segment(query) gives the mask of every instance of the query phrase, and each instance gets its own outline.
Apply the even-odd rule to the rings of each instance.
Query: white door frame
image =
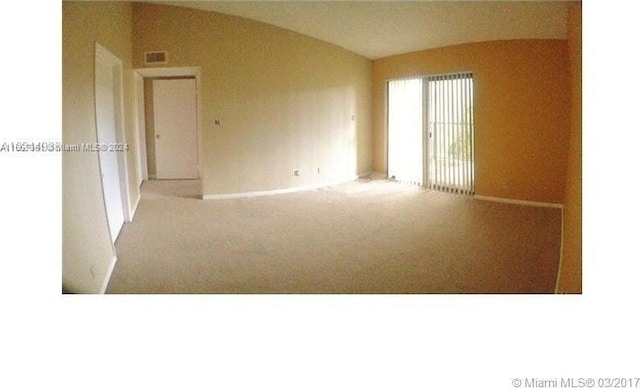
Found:
[[[198,147],[197,151],[198,171],[198,177],[202,177],[202,161],[201,157],[202,151],[201,99],[200,95],[201,75],[201,67],[160,67],[158,68],[144,68],[134,69],[134,74],[141,76],[144,80],[145,78],[168,77],[195,77],[196,83],[196,101],[197,123],[197,135]],[[138,109],[136,113],[136,122],[141,124],[139,137],[141,142],[144,141],[145,147],[139,147],[141,153],[139,163],[139,169],[143,169],[145,179],[148,179],[148,174],[146,162],[147,157],[146,146],[146,129],[144,119],[144,110]],[[136,99],[140,101],[144,101],[144,87],[136,86]]]
[[[95,61],[109,66],[113,69],[114,85],[114,116],[116,143],[122,144],[126,143],[124,119],[124,93],[123,70],[123,63],[119,58],[103,46],[96,42],[95,45]],[[118,156],[118,163],[120,190],[122,201],[123,213],[125,222],[131,222],[132,218],[128,171],[127,168],[127,152],[117,152]],[[103,197],[105,208],[105,215],[107,204]],[[117,236],[111,236],[113,242]],[[96,120],[96,131],[98,124]],[[101,177],[101,184],[104,184]],[[102,175],[102,167],[100,166]]]
[[[138,179],[137,184],[140,186],[143,180],[148,180],[148,173],[146,153],[145,124],[144,103],[144,79],[142,75],[135,71],[133,72],[134,92],[134,111],[135,133],[137,136],[138,147],[137,158]]]

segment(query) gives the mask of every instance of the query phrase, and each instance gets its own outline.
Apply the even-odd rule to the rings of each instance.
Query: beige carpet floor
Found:
[[[559,257],[561,225],[560,209],[523,206],[483,201],[410,187],[385,180],[358,181],[316,190],[262,197],[216,200],[198,200],[199,181],[148,181],[143,184],[141,201],[133,223],[125,224],[116,245],[118,259],[108,287],[107,293],[479,293],[549,293],[554,291]]]

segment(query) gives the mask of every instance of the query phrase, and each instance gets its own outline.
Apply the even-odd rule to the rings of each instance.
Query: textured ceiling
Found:
[[[171,2],[162,3],[218,12],[257,20],[332,43],[371,59],[378,58],[425,49],[471,42],[510,39],[566,39],[566,4],[562,1],[543,2],[537,1],[478,1],[470,2],[448,1],[335,1],[331,2],[317,1],[203,1]]]

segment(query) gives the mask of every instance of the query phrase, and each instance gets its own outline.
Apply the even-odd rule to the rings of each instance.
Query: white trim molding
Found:
[[[102,286],[100,290],[100,294],[105,294],[111,277],[117,261],[117,257],[114,255],[108,268]]]
[[[375,171],[371,170],[357,175],[357,179],[361,179],[367,177],[375,175],[386,176],[386,174],[379,173]]]
[[[130,217],[127,222],[133,222],[134,217],[141,200],[141,194],[139,193],[135,201],[134,201],[132,209],[130,209]]]
[[[284,194],[317,189],[329,185],[312,185],[308,186],[304,186],[282,189],[264,191],[242,192],[239,193],[221,194],[202,195],[203,200],[216,199],[223,199],[244,198],[266,196]]]
[[[561,209],[561,224],[560,243],[559,256],[558,267],[556,277],[556,282],[554,290],[554,294],[559,294],[559,284],[563,261],[563,256],[564,250],[563,252],[564,242],[564,209]]]
[[[188,67],[160,67],[138,68],[133,70],[138,73],[144,77],[169,77],[192,76],[200,76],[200,66],[192,66]]]
[[[546,207],[563,209],[563,205],[555,203],[539,202],[523,200],[511,199],[499,197],[495,197],[478,195],[474,195],[474,199],[497,202],[512,204],[528,206]]]
[[[144,110],[145,103],[144,98],[144,77],[139,73],[135,71],[132,71],[134,79],[134,136],[137,144],[137,167],[138,175],[137,177],[139,186],[144,180],[148,179],[148,175],[146,143],[146,126]]]
[[[280,189],[271,190],[234,193],[224,194],[214,194],[202,195],[202,199],[206,200],[244,198],[267,196],[299,192],[319,189],[335,185],[346,183],[360,178],[367,175],[366,173],[364,174],[360,174],[349,180],[344,180],[336,182],[323,183],[312,185],[303,186]]]

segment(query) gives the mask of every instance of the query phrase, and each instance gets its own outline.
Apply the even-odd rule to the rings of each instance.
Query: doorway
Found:
[[[100,44],[96,43],[95,50],[95,98],[97,147],[105,208],[112,244],[116,241],[125,220],[130,221],[130,205],[126,153],[118,151],[118,145],[125,145],[124,126],[123,93],[123,69],[121,60]]]
[[[152,157],[148,159],[147,163],[156,179],[199,179],[197,128],[196,93],[195,78],[189,78],[155,78],[145,81],[151,90],[146,101],[146,110],[149,119],[148,121],[147,150],[153,150]]]
[[[387,92],[388,176],[403,182],[441,191],[459,194],[472,195],[474,191],[474,163],[473,80],[472,73],[456,74],[402,79],[389,81]]]
[[[186,67],[162,68],[144,68],[135,70],[135,76],[141,79],[136,84],[136,97],[141,108],[137,113],[141,128],[140,136],[146,146],[141,149],[140,168],[145,170],[144,179],[199,179],[202,171],[200,153],[202,141],[200,106],[200,67]],[[180,125],[167,124],[169,129],[164,128],[162,122],[160,129],[156,128],[156,114],[155,109],[163,123],[169,115],[168,122],[172,121]],[[157,99],[161,101],[156,110],[154,106]]]

